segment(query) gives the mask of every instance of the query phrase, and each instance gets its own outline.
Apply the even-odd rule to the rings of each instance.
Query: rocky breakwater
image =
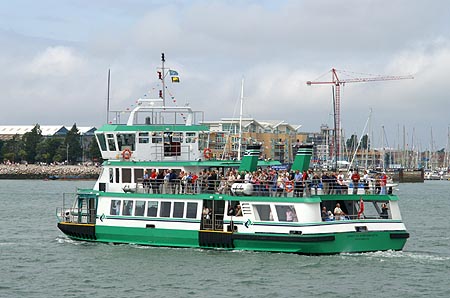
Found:
[[[14,164],[8,165],[0,164],[0,179],[97,179],[100,173],[101,168],[97,166],[75,165],[52,165]]]

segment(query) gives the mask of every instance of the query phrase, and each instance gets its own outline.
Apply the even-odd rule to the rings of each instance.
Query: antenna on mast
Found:
[[[165,54],[163,53],[161,53],[161,57],[162,65],[161,69],[162,73],[162,77],[161,75],[160,77],[162,81],[162,94],[159,95],[162,96],[163,102],[163,106],[165,106],[165,69],[164,65],[165,61]]]

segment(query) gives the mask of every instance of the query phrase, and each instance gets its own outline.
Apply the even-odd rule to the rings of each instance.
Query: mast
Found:
[[[109,120],[110,106],[110,69],[108,69],[108,73],[107,88],[107,119],[106,123],[109,124]]]
[[[162,74],[161,78],[162,82],[162,92],[163,106],[165,106],[165,69],[164,65],[165,61],[165,55],[166,54],[162,53],[161,54],[162,68],[161,66]]]
[[[244,78],[243,76],[241,83],[241,93],[240,104],[240,108],[239,127],[239,132],[238,151],[238,160],[241,160],[241,155],[242,137],[242,119],[243,107],[244,89]]]

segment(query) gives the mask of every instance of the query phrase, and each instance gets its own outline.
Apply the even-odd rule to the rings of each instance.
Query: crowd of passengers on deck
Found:
[[[159,170],[155,169],[149,171],[145,169],[142,183],[145,193],[182,194],[210,193],[229,194],[233,194],[232,187],[234,183],[252,183],[253,194],[263,196],[288,196],[291,192],[293,197],[299,197],[317,195],[320,188],[323,194],[347,194],[350,186],[353,190],[353,194],[357,194],[359,188],[363,188],[366,194],[386,194],[391,192],[391,189],[386,190],[386,186],[388,178],[384,172],[373,177],[370,177],[366,170],[361,178],[357,170],[345,177],[342,171],[336,172],[324,172],[318,173],[311,170],[301,172],[299,171],[275,170],[270,168],[264,169],[259,169],[253,172],[239,172],[235,169],[229,169],[223,174],[215,170],[204,170],[199,173],[180,171],[178,172],[172,169]]]

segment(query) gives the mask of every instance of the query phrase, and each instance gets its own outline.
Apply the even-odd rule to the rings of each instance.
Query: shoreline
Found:
[[[0,179],[23,179],[21,180],[30,179],[50,179],[54,180],[59,179],[67,180],[78,179],[94,180],[98,178],[101,170],[101,166],[72,165],[44,165],[26,164],[28,165],[20,164],[12,164],[10,165],[0,164]]]

